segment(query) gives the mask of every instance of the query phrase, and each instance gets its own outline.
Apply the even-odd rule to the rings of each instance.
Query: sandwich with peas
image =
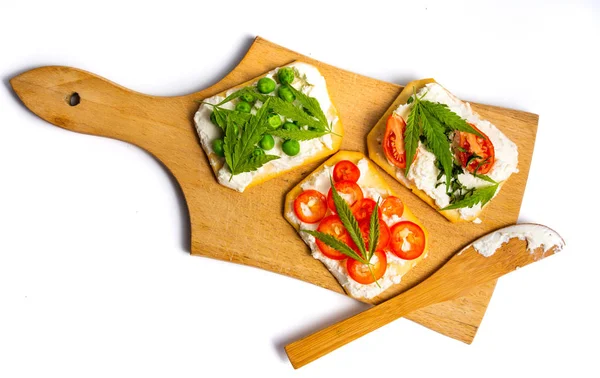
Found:
[[[315,66],[301,62],[296,62],[275,69],[262,76],[209,98],[202,100],[194,118],[195,126],[204,150],[218,182],[222,185],[240,192],[251,186],[258,184],[298,167],[321,159],[338,151],[342,142],[343,130],[339,115],[329,95],[325,79]]]

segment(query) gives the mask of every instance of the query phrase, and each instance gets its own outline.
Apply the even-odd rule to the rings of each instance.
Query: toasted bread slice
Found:
[[[490,200],[484,207],[478,206],[466,211],[459,209],[441,211],[435,199],[424,190],[420,189],[416,183],[405,176],[404,171],[391,164],[385,156],[382,145],[386,128],[386,121],[394,111],[406,121],[410,108],[401,106],[406,104],[413,93],[417,93],[428,85],[436,84],[448,97],[456,104],[460,104],[469,115],[468,122],[477,122],[479,128],[485,127],[484,131],[492,141],[497,140],[499,145],[501,144],[504,150],[502,150],[503,158],[508,161],[511,171],[501,175],[503,179],[498,187],[496,194],[500,191],[505,180],[514,172],[519,172],[516,168],[518,154],[516,145],[503,134],[492,124],[482,119],[477,113],[473,111],[468,103],[461,101],[441,86],[433,79],[424,79],[411,82],[407,85],[369,133],[367,137],[367,141],[369,156],[373,161],[402,184],[413,191],[418,197],[437,210],[445,217],[452,222],[458,222],[469,221],[480,222],[479,216]],[[496,150],[497,157],[500,151]]]
[[[280,156],[280,158],[267,163],[254,172],[245,172],[231,177],[230,172],[225,163],[225,158],[218,156],[212,148],[212,141],[223,136],[221,130],[211,122],[210,117],[212,110],[211,105],[201,104],[194,117],[196,128],[203,148],[217,179],[220,184],[238,191],[242,192],[247,188],[259,184],[305,164],[321,160],[339,150],[342,141],[343,129],[339,114],[329,95],[324,77],[315,66],[301,62],[294,62],[285,66],[294,68],[297,74],[295,81],[291,84],[298,89],[303,85],[305,94],[317,99],[332,129],[332,133],[306,141],[300,141],[300,153],[292,157],[282,152],[281,147],[283,140],[275,136],[275,147],[265,153]],[[239,89],[256,84],[259,79],[265,77],[273,78],[281,68],[277,68],[265,74],[218,94],[202,101],[215,104]],[[224,108],[233,109],[235,100],[224,105]]]
[[[302,238],[309,247],[313,256],[324,264],[336,278],[347,294],[359,300],[372,299],[376,298],[385,291],[400,283],[402,277],[420,261],[427,256],[429,235],[421,223],[405,205],[402,217],[393,219],[385,219],[386,223],[391,226],[401,221],[411,221],[423,229],[425,236],[425,247],[423,253],[418,257],[412,260],[403,260],[390,252],[386,252],[388,266],[385,274],[378,282],[379,286],[374,283],[366,285],[360,284],[351,279],[348,275],[346,268],[345,260],[340,261],[331,259],[323,255],[316,244],[314,237],[300,230],[305,229],[316,229],[318,224],[307,224],[300,221],[294,211],[294,201],[303,190],[311,188],[315,189],[316,179],[320,182],[317,189],[327,196],[330,186],[328,179],[324,181],[322,175],[329,176],[333,168],[339,161],[348,160],[360,167],[361,175],[358,183],[363,190],[365,197],[376,196],[384,199],[392,195],[397,196],[379,173],[373,163],[362,153],[350,151],[340,151],[325,162],[288,192],[285,199],[284,214],[285,218],[299,233]],[[331,214],[331,210],[328,210],[327,215]]]

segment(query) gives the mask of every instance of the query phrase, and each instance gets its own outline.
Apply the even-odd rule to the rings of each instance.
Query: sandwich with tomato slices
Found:
[[[516,144],[491,123],[472,110],[470,104],[462,101],[432,79],[426,79],[409,83],[394,103],[369,134],[367,140],[370,158],[376,163],[452,222],[469,221],[481,223],[479,216],[485,206],[494,198],[511,175],[518,172],[518,150]]]
[[[372,162],[360,152],[340,151],[324,163],[291,190],[286,196],[284,214],[285,218],[298,232],[311,251],[312,256],[322,262],[334,276],[349,295],[362,301],[377,302],[380,295],[401,282],[402,277],[427,255],[428,235],[420,222],[389,187]],[[347,220],[354,219],[354,227],[348,227]]]

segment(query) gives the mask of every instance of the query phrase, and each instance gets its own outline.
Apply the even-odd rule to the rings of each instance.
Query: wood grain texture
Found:
[[[345,131],[342,149],[366,152],[366,135],[402,90],[401,86],[365,77],[324,64],[257,37],[239,65],[219,82],[205,90],[184,96],[168,97],[149,96],[129,90],[88,72],[66,67],[50,66],[27,71],[11,80],[11,85],[25,105],[44,120],[69,130],[121,140],[143,148],[162,162],[178,181],[188,206],[191,225],[191,253],[256,267],[293,277],[341,293],[342,289],[323,265],[311,257],[306,246],[282,216],[284,195],[307,174],[314,170],[320,162],[308,165],[239,194],[217,184],[195,132],[192,119],[198,105],[194,100],[209,97],[279,66],[298,60],[316,65],[326,78],[330,94],[340,113]],[[485,212],[484,224],[452,224],[387,175],[388,184],[403,199],[432,235],[430,257],[405,276],[402,283],[389,297],[410,288],[440,266],[456,251],[486,232],[516,222],[529,169],[537,127],[538,115],[497,107],[473,104],[473,108],[496,125],[518,144],[520,156],[520,173],[514,176]],[[413,313],[406,317],[425,326],[469,344],[475,335],[493,291],[494,284],[486,284],[459,299],[431,306]],[[82,97],[79,106],[69,106],[68,98],[75,91]],[[214,214],[220,214],[218,227],[214,221]]]
[[[486,257],[480,254],[471,246],[456,254],[444,265],[431,276],[413,288],[381,304],[290,344],[285,347],[286,352],[294,368],[299,368],[364,335],[418,309],[440,302],[451,300],[462,296],[465,291],[490,281],[494,281],[504,275],[555,253],[556,247],[544,252],[544,247],[539,247],[532,253],[528,250],[526,241],[513,238],[497,250],[492,256]]]

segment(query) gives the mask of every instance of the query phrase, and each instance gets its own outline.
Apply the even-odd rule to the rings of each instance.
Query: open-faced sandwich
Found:
[[[290,191],[285,198],[285,217],[310,248],[312,255],[326,266],[349,295],[358,299],[373,299],[394,285],[399,284],[402,277],[427,254],[428,236],[420,222],[391,190],[369,159],[359,152],[341,151],[329,159]]]
[[[484,120],[472,110],[470,104],[460,100],[431,78],[409,83],[391,107],[368,135],[369,156],[376,163],[452,222],[465,221],[482,222],[478,217],[484,207],[499,191],[503,184],[512,174],[517,172],[518,156],[517,146],[489,121]]]
[[[324,78],[316,67],[305,63],[295,62],[284,67],[278,68],[260,77],[202,101],[194,119],[201,144],[219,183],[242,193],[248,187],[265,181],[304,164],[319,160],[336,152],[341,144],[343,132],[338,113],[330,98]]]

